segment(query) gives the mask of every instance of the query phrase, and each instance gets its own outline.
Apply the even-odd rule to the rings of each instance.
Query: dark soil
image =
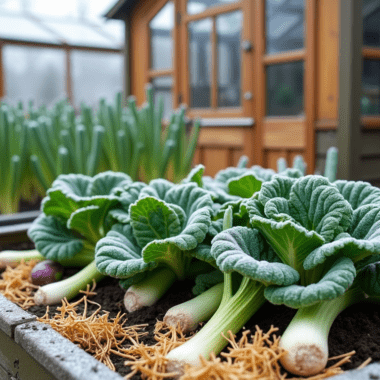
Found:
[[[352,357],[352,362],[344,365],[343,370],[355,369],[370,356],[373,362],[380,361],[380,311],[377,305],[363,303],[348,308],[337,317],[330,331],[329,342],[330,357],[346,353],[355,350],[356,354]],[[128,320],[127,324],[132,325],[146,323],[150,325],[145,329],[150,334],[140,339],[146,344],[154,345],[156,342],[153,336],[154,326],[157,320],[162,320],[167,310],[171,307],[192,298],[191,289],[193,285],[192,280],[174,284],[166,295],[155,305],[127,315]],[[282,334],[294,315],[297,311],[283,306],[277,306],[267,303],[246,323],[245,328],[255,332],[255,325],[258,325],[266,333],[272,324],[280,329],[275,335]],[[119,287],[117,280],[110,278],[105,278],[96,288],[97,295],[90,299],[102,305],[102,309],[110,312],[110,318],[115,317],[119,311],[126,313],[122,302],[125,291]],[[112,359],[120,375],[124,376],[130,372],[130,368],[123,365],[125,359],[113,355]],[[40,317],[45,314],[46,307],[40,306],[33,306],[28,311]],[[74,273],[78,269],[66,268],[65,277]],[[29,249],[33,247],[32,243],[24,244],[24,249]],[[55,312],[56,307],[50,305],[50,316]],[[132,380],[140,380],[141,376],[135,375]],[[9,246],[0,248],[9,250]],[[96,310],[95,305],[89,311]],[[78,313],[82,311],[79,304]],[[238,334],[237,339],[242,335]],[[21,247],[13,247],[18,249]]]

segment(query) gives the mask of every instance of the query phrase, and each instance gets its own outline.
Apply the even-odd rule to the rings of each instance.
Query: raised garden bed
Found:
[[[46,310],[46,306],[32,306],[28,313],[0,295],[0,379],[82,379],[121,379],[131,371],[124,363],[125,359],[114,355],[111,358],[117,370],[116,374],[45,324],[35,321],[36,317],[42,317]],[[329,339],[330,356],[336,356],[353,350],[357,351],[351,362],[341,367],[345,370],[356,368],[370,356],[374,362],[380,362],[380,312],[376,305],[363,304],[350,307],[339,315],[332,327]],[[192,280],[175,284],[165,296],[155,305],[127,315],[129,325],[147,323],[149,335],[140,339],[148,346],[156,343],[153,337],[154,326],[157,319],[162,320],[167,309],[192,297]],[[254,332],[256,324],[265,332],[273,325],[279,328],[278,334],[282,334],[296,311],[292,309],[266,303],[244,327]],[[114,318],[119,311],[125,312],[122,302],[124,291],[118,286],[117,279],[107,278],[98,284],[97,295],[90,299],[102,305],[102,309],[110,312],[110,318]],[[336,377],[337,380],[350,379],[380,379],[380,364],[374,363],[359,371],[351,371]],[[57,306],[50,306],[50,316],[55,312]],[[141,380],[141,375],[134,375],[131,380]],[[24,243],[25,249],[32,247],[30,242]],[[89,312],[95,310],[97,306],[89,305]],[[76,269],[68,269],[67,275],[72,274]],[[78,305],[78,313],[81,313],[83,305]],[[19,243],[14,248],[21,248]],[[7,246],[7,250],[13,247]]]

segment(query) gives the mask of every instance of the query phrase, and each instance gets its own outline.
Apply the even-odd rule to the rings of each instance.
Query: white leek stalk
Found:
[[[287,354],[279,360],[286,370],[296,375],[307,376],[315,375],[321,372],[326,366],[328,358],[328,335],[331,327],[338,314],[350,305],[365,299],[364,293],[358,288],[354,287],[335,299],[328,301],[323,301],[311,306],[300,308],[295,315],[282,336],[279,345],[287,351]]]
[[[182,345],[169,352],[166,358],[170,359],[167,365],[167,372],[176,372],[180,375],[185,364],[196,366],[201,365],[200,356],[209,359],[212,352],[218,355],[228,342],[222,335],[228,336],[228,331],[236,334],[262,305],[265,301],[264,294],[264,290],[265,286],[261,283],[247,278],[244,278],[239,289],[231,299],[220,306],[216,312],[203,328],[188,341]]]
[[[175,273],[169,268],[161,268],[152,271],[152,272],[148,277],[136,284],[129,287],[124,297],[124,304],[128,312],[132,312],[140,309],[146,306],[151,306],[157,302],[166,292],[174,282],[176,279]]]
[[[209,320],[220,305],[223,294],[223,283],[219,283],[209,289],[196,297],[188,301],[170,308],[165,315],[163,321],[167,324],[175,327],[179,324],[183,333],[187,333],[196,329],[200,323]]]
[[[0,269],[4,269],[8,266],[14,268],[23,260],[25,262],[33,260],[40,261],[47,259],[34,249],[32,250],[17,251],[15,250],[8,250],[0,252]]]
[[[85,290],[88,284],[91,285],[93,281],[98,282],[106,276],[100,274],[96,268],[95,261],[93,261],[74,275],[66,279],[40,287],[34,296],[35,305],[51,305],[60,303],[63,298],[69,300],[75,297],[81,290]]]

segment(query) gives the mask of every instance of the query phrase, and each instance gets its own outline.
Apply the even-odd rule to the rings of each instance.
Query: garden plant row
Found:
[[[3,252],[0,257],[3,263],[14,263],[22,259],[49,259],[65,265],[84,267],[70,278],[40,287],[33,298],[37,304],[57,304],[65,297],[70,300],[94,280],[98,282],[105,276],[116,277],[125,290],[124,305],[129,312],[154,304],[164,295],[175,281],[195,278],[194,299],[169,309],[163,321],[171,325],[180,325],[184,332],[194,330],[200,322],[208,321],[194,337],[168,353],[167,371],[181,374],[185,364],[199,365],[201,356],[209,359],[212,352],[218,355],[228,342],[222,337],[230,331],[235,335],[265,302],[299,309],[281,338],[279,345],[288,352],[280,361],[289,372],[303,376],[317,374],[325,368],[328,356],[327,340],[331,325],[342,310],[357,302],[379,302],[380,282],[380,190],[365,182],[336,180],[337,151],[330,149],[324,175],[305,175],[305,165],[301,157],[296,158],[292,169],[281,159],[278,164],[278,172],[256,166],[247,169],[244,158],[236,168],[223,169],[213,178],[204,176],[204,166],[198,165],[178,184],[162,179],[151,180],[148,184],[134,180],[125,173],[107,171],[91,177],[83,174],[60,175],[53,183],[41,205],[42,212],[28,232],[37,249],[31,252]]]
[[[33,203],[38,197],[43,198],[59,174],[78,173],[91,176],[104,171],[109,170],[126,173],[134,180],[138,179],[147,182],[155,178],[170,178],[176,183],[190,171],[199,133],[199,122],[195,123],[190,134],[186,129],[185,108],[181,108],[172,114],[167,126],[163,128],[163,97],[159,98],[155,105],[152,85],[147,85],[146,90],[147,103],[137,109],[135,97],[128,98],[127,107],[123,106],[122,96],[118,92],[114,104],[107,104],[106,99],[101,99],[96,113],[83,102],[79,113],[66,101],[59,102],[51,110],[44,107],[35,110],[30,103],[28,109],[24,109],[21,102],[16,108],[0,102],[0,174],[2,178],[0,186],[0,213],[7,214],[18,212],[20,198]]]

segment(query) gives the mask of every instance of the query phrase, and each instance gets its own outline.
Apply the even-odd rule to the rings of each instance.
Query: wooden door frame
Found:
[[[303,118],[305,126],[303,154],[307,165],[307,171],[310,175],[314,170],[315,164],[315,136],[316,98],[315,94],[316,90],[316,32],[317,0],[305,0],[305,16],[304,20],[305,26],[304,45],[303,49],[274,54],[266,54],[265,27],[265,0],[254,0],[254,28],[255,50],[255,68],[257,72],[257,84],[255,88],[257,91],[255,110],[256,110],[255,117],[255,149],[254,154],[255,160],[259,165],[263,166],[266,147],[264,145],[264,125],[268,122],[275,122],[281,118],[285,122],[291,123],[299,121],[300,117],[293,117],[289,116],[279,117],[266,117],[266,67],[271,64],[285,63],[289,62],[304,61],[304,110],[305,114]]]

